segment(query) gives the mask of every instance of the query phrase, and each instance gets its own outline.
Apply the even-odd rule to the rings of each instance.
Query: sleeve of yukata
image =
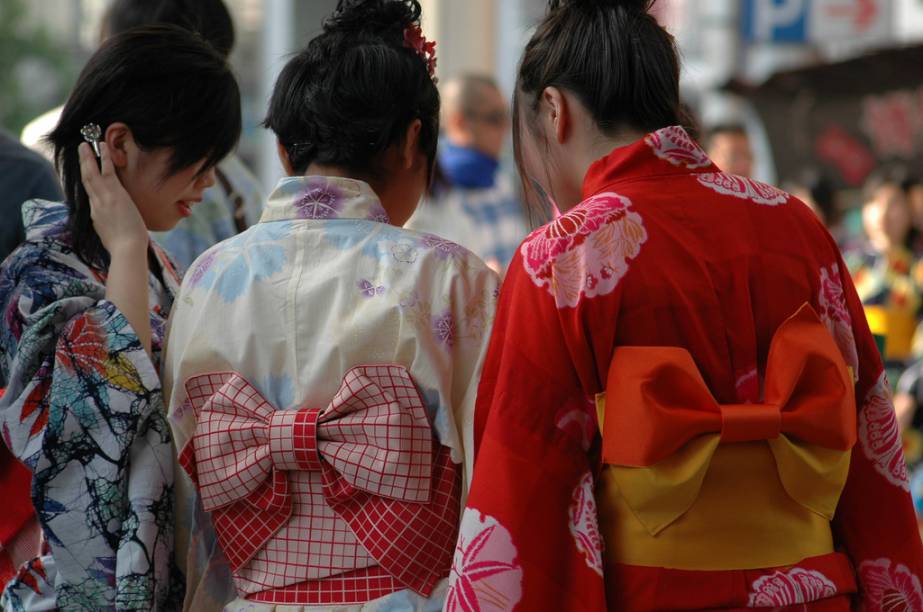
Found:
[[[858,441],[852,453],[849,477],[834,520],[835,534],[854,564],[857,573],[861,598],[867,610],[905,609],[923,610],[923,592],[920,581],[923,571],[923,553],[916,518],[909,493],[907,470],[902,450],[901,434],[895,415],[889,387],[875,341],[866,322],[863,309],[844,264],[841,259],[838,264],[845,302],[846,327],[837,333],[854,336],[855,354],[850,348],[850,342],[839,342],[845,349],[847,362],[857,365],[856,399],[858,411]]]
[[[476,455],[473,479],[454,560],[446,609],[450,611],[491,609],[554,610],[604,610],[606,605],[602,572],[601,550],[593,492],[594,466],[586,446],[568,425],[592,412],[572,358],[555,301],[547,290],[535,286],[524,270],[517,255],[506,278],[479,389],[476,407],[474,440]]]
[[[479,381],[492,330],[499,290],[499,280],[496,273],[481,265],[477,265],[474,269],[450,277],[450,285],[445,293],[450,296],[451,315],[434,317],[434,330],[438,345],[425,356],[438,366],[441,357],[445,356],[442,347],[447,349],[452,362],[446,369],[451,377],[436,376],[443,379],[441,392],[449,404],[450,411],[439,411],[439,415],[452,413],[455,422],[450,425],[437,423],[440,434],[448,431],[449,445],[462,451],[463,457],[453,452],[453,460],[464,464],[464,474],[466,485],[470,482],[474,457],[473,430],[475,406]]]
[[[60,277],[46,267],[37,267],[6,295],[2,309],[7,327],[0,342],[0,355],[8,388],[0,403],[0,421],[5,442],[12,452],[32,473],[32,500],[51,553],[33,563],[9,587],[5,596],[11,608],[44,588],[51,589],[60,609],[169,609],[183,585],[172,572],[172,451],[157,372],[124,315],[111,303],[86,296],[86,283],[66,275]]]
[[[192,301],[188,283],[184,283],[176,299],[169,323],[162,370],[164,394],[167,404],[167,418],[173,435],[175,458],[175,555],[176,563],[186,580],[186,590],[183,610],[219,610],[238,596],[230,567],[220,546],[209,514],[203,510],[195,484],[176,461],[179,454],[193,436],[196,424],[192,410],[187,409],[184,382],[190,372],[214,371],[216,363],[226,363],[225,369],[235,369],[222,358],[201,347],[210,343],[200,341],[203,334],[215,333],[215,326],[209,323],[220,319],[220,315]],[[210,365],[203,368],[203,362]]]

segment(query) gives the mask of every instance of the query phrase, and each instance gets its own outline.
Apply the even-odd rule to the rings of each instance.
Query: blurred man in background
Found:
[[[733,123],[714,125],[708,132],[706,142],[706,148],[708,155],[717,166],[725,173],[748,177],[752,176],[754,163],[752,146],[744,125]]]
[[[462,245],[481,257],[487,264],[499,272],[505,269],[527,232],[522,206],[510,181],[500,171],[500,158],[510,130],[509,108],[505,98],[494,80],[484,75],[468,74],[451,80],[441,89],[443,138],[438,157],[438,175],[432,192],[406,224],[407,228],[434,234]]]

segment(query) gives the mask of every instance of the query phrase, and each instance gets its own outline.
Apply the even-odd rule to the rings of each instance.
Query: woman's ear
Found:
[[[559,144],[563,144],[569,134],[571,123],[570,108],[566,97],[561,90],[552,86],[544,89],[541,96],[541,103],[542,119],[546,124],[547,134],[553,134],[555,139]]]
[[[286,147],[277,139],[277,154],[284,170],[287,176],[293,176],[296,174],[293,169]]]
[[[419,153],[419,143],[422,124],[421,119],[416,119],[408,126],[401,152],[401,163],[404,169],[409,170],[413,169],[417,161]]]
[[[132,149],[137,149],[131,130],[126,124],[119,122],[115,122],[108,126],[104,135],[104,139],[109,150],[111,160],[115,168],[125,168],[128,164],[129,154]]]

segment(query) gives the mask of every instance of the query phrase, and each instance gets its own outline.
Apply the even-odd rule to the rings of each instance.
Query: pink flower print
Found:
[[[657,131],[650,134],[645,138],[645,142],[652,150],[657,157],[670,163],[675,166],[683,166],[688,169],[695,169],[710,166],[712,163],[705,151],[696,143],[692,139],[684,129],[678,126],[672,126]]]
[[[891,484],[909,492],[909,484],[907,468],[903,453],[901,432],[894,412],[889,385],[885,373],[882,372],[876,384],[868,393],[859,414],[858,433],[859,443],[865,456],[870,460],[875,470]]]
[[[295,207],[300,217],[304,219],[336,219],[343,205],[343,195],[339,188],[324,179],[314,178],[308,178],[301,196],[296,203]]]
[[[830,269],[820,268],[820,288],[818,297],[819,315],[833,337],[848,366],[852,368],[854,377],[858,380],[858,355],[852,328],[852,324],[840,278],[840,274],[838,264],[833,264]]]
[[[610,294],[628,271],[630,261],[639,255],[642,245],[648,237],[640,215],[633,211],[629,199],[608,191],[592,197],[532,234],[520,248],[525,269],[537,286],[547,288],[560,308],[576,306],[582,296],[589,298]]]
[[[570,522],[569,527],[579,552],[584,556],[587,566],[601,577],[603,576],[603,563],[602,559],[603,541],[598,528],[596,504],[595,500],[592,475],[588,472],[581,480],[573,492],[572,503],[569,509]]]
[[[772,186],[748,178],[730,174],[716,172],[714,173],[705,173],[697,175],[697,179],[700,184],[720,194],[731,196],[761,205],[776,206],[787,202],[790,196],[785,192]]]
[[[836,595],[837,591],[836,586],[820,572],[799,568],[795,568],[787,572],[776,571],[771,574],[761,577],[752,584],[748,607],[755,608],[779,608],[793,605],[810,603]]]
[[[585,451],[589,451],[598,430],[595,397],[576,397],[564,403],[555,415],[555,423],[557,428],[565,433]]]
[[[522,597],[522,569],[516,562],[517,552],[509,532],[495,519],[472,508],[466,508],[461,522],[459,538],[450,575],[450,580],[445,607],[446,612],[504,612],[513,610]]]
[[[870,612],[918,612],[923,609],[923,592],[919,578],[911,572],[909,568],[902,564],[894,566],[890,559],[883,558],[873,561],[863,561],[859,566],[859,575],[864,595],[865,611]]]
[[[756,403],[760,401],[761,397],[761,383],[758,370],[755,366],[744,371],[737,379],[735,383],[735,387],[738,401],[744,403]]]

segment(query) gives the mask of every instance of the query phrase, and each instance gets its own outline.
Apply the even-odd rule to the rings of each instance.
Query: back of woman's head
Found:
[[[574,93],[590,113],[600,130],[608,134],[627,129],[644,133],[682,122],[679,91],[679,59],[673,37],[660,26],[649,11],[655,0],[550,0],[547,14],[526,47],[519,71],[517,87],[517,111],[536,110],[543,89],[552,86]]]
[[[115,35],[133,28],[159,24],[170,24],[197,32],[221,54],[226,57],[230,54],[235,42],[235,32],[232,18],[228,9],[223,0],[114,0],[105,13],[103,29],[105,37]]]
[[[225,59],[198,35],[176,26],[160,25],[135,29],[108,39],[87,63],[62,111],[59,123],[47,138],[54,147],[56,164],[61,174],[66,197],[71,210],[71,230],[80,255],[87,263],[98,265],[107,259],[92,225],[87,194],[82,184],[79,166],[78,147],[82,141],[81,128],[90,123],[99,124],[103,134],[112,123],[125,123],[137,145],[146,150],[164,148],[172,150],[168,172],[169,176],[201,162],[203,171],[212,168],[235,147],[241,131],[240,95],[237,83]]]
[[[325,23],[323,31],[286,65],[276,83],[264,125],[273,130],[286,151],[293,170],[303,174],[311,164],[344,168],[364,177],[378,178],[382,172],[380,161],[383,153],[393,145],[400,144],[413,120],[420,119],[419,147],[431,166],[435,157],[439,128],[439,94],[432,75],[434,60],[428,61],[419,36],[420,6],[418,0],[340,0],[337,10]]]

